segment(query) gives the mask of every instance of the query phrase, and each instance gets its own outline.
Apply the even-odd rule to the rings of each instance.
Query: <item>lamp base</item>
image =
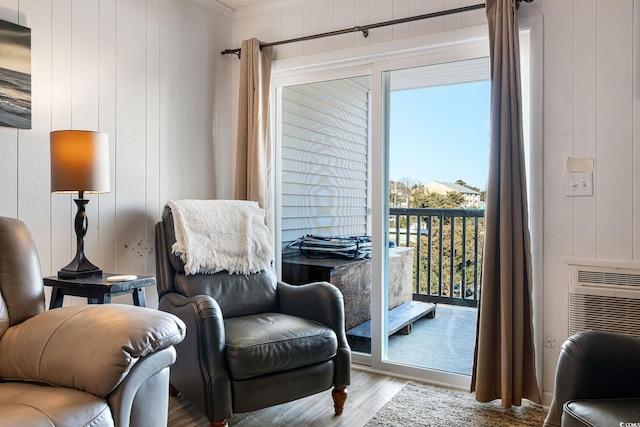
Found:
[[[102,276],[102,271],[88,260],[84,254],[84,240],[88,226],[85,207],[89,200],[83,198],[83,192],[81,191],[78,198],[74,200],[78,208],[74,224],[77,242],[77,249],[75,257],[69,264],[61,269],[58,273],[58,277],[64,279],[73,279],[87,277]]]
[[[80,278],[91,277],[102,276],[103,273],[101,269],[96,268],[95,270],[75,271],[71,271],[63,269],[58,272],[58,278],[65,279],[75,279]]]
[[[69,264],[61,269],[58,273],[58,278],[67,279],[73,279],[87,277],[102,276],[102,270],[93,264],[84,257],[84,253],[79,256]]]

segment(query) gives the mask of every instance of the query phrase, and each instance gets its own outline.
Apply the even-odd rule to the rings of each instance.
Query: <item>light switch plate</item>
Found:
[[[567,197],[572,197],[593,196],[593,172],[578,172],[572,173],[566,172],[564,178],[564,182],[563,186],[564,190],[564,195]]]

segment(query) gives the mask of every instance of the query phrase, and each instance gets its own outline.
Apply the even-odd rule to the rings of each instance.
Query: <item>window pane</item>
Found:
[[[388,268],[389,318],[388,331],[393,332],[393,322],[411,322],[405,332],[392,334],[388,340],[388,361],[435,370],[467,375],[471,373],[475,335],[477,298],[482,257],[482,238],[484,226],[484,192],[487,176],[490,86],[488,57],[475,59],[399,70],[389,71],[388,134],[389,164],[389,240],[400,248],[390,249]],[[394,251],[409,252],[410,262],[400,263]],[[392,295],[407,295],[403,301],[392,300]],[[408,269],[412,272],[399,280],[400,273]]]

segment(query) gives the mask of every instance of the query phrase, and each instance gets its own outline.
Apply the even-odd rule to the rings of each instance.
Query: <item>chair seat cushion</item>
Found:
[[[570,401],[565,404],[563,409],[562,424],[563,427],[583,426],[613,426],[640,425],[640,398],[630,398],[626,399],[604,399],[582,400]]]
[[[225,319],[226,351],[228,366],[232,379],[237,380],[247,379],[261,375],[311,365],[329,360],[335,356],[337,351],[337,338],[332,329],[320,323],[297,317],[279,313],[262,313],[253,315]]]
[[[73,389],[32,383],[18,382],[0,382],[0,426],[28,426],[32,427],[47,426],[90,426],[94,427],[113,426],[114,423],[110,409],[106,401],[92,394]]]

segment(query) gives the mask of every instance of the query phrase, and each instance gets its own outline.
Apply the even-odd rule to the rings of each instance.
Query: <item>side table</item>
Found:
[[[151,276],[139,276],[135,279],[121,282],[108,282],[106,278],[117,275],[104,272],[102,276],[89,277],[72,279],[65,279],[52,276],[43,278],[44,285],[52,287],[51,299],[49,309],[61,307],[63,303],[64,296],[67,295],[87,298],[89,304],[106,304],[110,303],[113,296],[132,294],[134,305],[137,306],[146,307],[144,287],[155,285],[156,283],[155,277]]]

